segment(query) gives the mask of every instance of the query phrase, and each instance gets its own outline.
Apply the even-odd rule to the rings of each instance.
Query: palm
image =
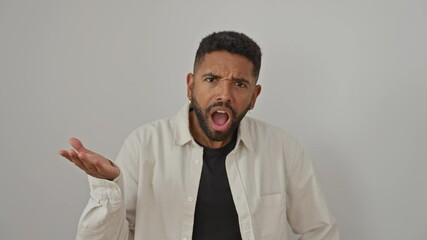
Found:
[[[113,180],[118,177],[120,172],[118,168],[113,165],[111,161],[99,154],[89,150],[84,147],[80,140],[76,138],[71,138],[69,142],[73,149],[68,150],[60,150],[59,154],[75,164],[77,166],[91,176],[102,179]]]

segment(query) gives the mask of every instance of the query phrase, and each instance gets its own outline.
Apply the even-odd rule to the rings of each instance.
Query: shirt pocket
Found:
[[[280,193],[276,194],[272,194],[266,195],[261,196],[260,201],[260,236],[262,240],[279,240],[286,239],[287,235],[286,231],[286,227],[287,222],[286,217],[286,198],[284,193]]]

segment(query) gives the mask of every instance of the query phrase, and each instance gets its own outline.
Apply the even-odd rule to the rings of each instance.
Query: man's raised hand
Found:
[[[76,138],[71,138],[69,141],[70,145],[75,149],[65,150],[60,150],[59,154],[73,163],[84,171],[89,175],[98,178],[102,179],[113,180],[119,176],[120,171],[117,167],[113,165],[111,161],[100,155],[85,148],[81,142],[81,141]]]

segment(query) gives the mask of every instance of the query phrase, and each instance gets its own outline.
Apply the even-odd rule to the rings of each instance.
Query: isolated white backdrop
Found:
[[[113,159],[127,134],[139,125],[174,113],[186,102],[185,75],[191,70],[195,51],[201,38],[214,31],[233,30],[245,32],[261,45],[264,55],[260,79],[263,89],[256,108],[251,115],[284,128],[298,138],[310,152],[329,204],[339,223],[342,240],[376,240],[427,239],[427,177],[426,172],[427,124],[427,2],[422,0],[376,0],[342,1],[338,0],[232,1],[60,1],[0,0],[0,158],[0,238],[9,240],[28,239],[74,239],[78,219],[88,199],[87,179],[83,173],[56,154],[59,149],[68,147],[67,139],[72,136],[80,137],[87,146]]]

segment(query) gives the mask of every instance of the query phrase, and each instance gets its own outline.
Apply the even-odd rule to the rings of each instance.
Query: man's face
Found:
[[[253,76],[253,65],[249,60],[242,56],[223,51],[215,51],[204,56],[200,63],[196,66],[194,75],[188,73],[187,80],[187,95],[192,101],[192,106],[197,119],[198,124],[194,124],[197,132],[202,132],[209,141],[229,142],[231,136],[248,110],[252,109],[261,90],[260,86],[256,84],[255,76]]]

